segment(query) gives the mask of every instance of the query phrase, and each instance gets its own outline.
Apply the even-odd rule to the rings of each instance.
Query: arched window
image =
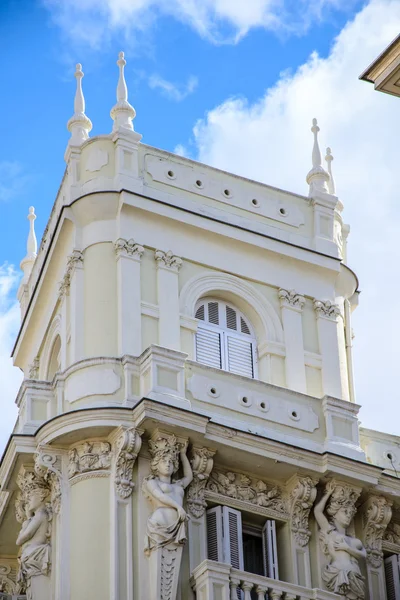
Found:
[[[196,360],[201,363],[252,378],[256,377],[256,339],[250,324],[244,315],[231,305],[220,300],[206,298],[198,302],[195,311],[195,317],[201,321],[198,326],[198,330],[196,334]]]
[[[60,358],[61,344],[61,340],[58,334],[53,344],[48,365],[47,374],[46,380],[52,381],[55,375],[60,369]]]

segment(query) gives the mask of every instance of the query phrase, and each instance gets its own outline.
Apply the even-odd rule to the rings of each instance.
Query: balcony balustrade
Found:
[[[341,596],[316,588],[312,589],[238,570],[227,564],[209,560],[205,560],[192,572],[191,584],[196,593],[197,600],[244,600],[340,600]]]

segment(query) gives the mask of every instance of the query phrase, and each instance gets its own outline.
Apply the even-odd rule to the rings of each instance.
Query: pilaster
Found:
[[[144,248],[132,239],[127,240],[120,237],[114,244],[117,263],[118,309],[118,349],[119,355],[129,354],[127,355],[139,356],[142,350],[141,327],[141,259],[144,253]]]
[[[180,318],[179,295],[179,281],[178,274],[182,264],[182,259],[174,255],[171,251],[165,252],[158,250],[155,253],[155,259],[157,263],[157,279],[158,293],[159,315],[159,345],[166,348],[171,348],[179,351],[181,346],[180,341]]]
[[[286,353],[285,363],[286,367],[286,384],[288,388],[303,393],[307,392],[305,367],[304,358],[304,350],[302,324],[302,310],[305,304],[305,298],[293,290],[289,290],[280,289],[278,293],[280,301],[285,343]]]
[[[348,399],[348,386],[346,391],[343,385],[340,358],[338,334],[338,319],[341,319],[340,307],[328,300],[326,301],[314,300],[314,307],[316,315],[319,345],[320,352],[322,359],[322,385],[324,394],[328,395],[341,399]]]
[[[61,311],[66,323],[66,316],[68,310],[70,323],[70,360],[71,364],[84,358],[84,336],[85,332],[84,313],[84,280],[83,253],[79,250],[75,249],[68,258],[66,270],[63,279],[60,284],[60,298],[62,305]],[[63,342],[66,345],[68,339],[64,338]],[[65,302],[69,302],[69,307],[65,306]],[[68,334],[64,327],[64,335]],[[66,360],[65,353],[64,360]]]

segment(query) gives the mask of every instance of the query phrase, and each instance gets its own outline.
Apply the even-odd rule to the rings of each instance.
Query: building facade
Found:
[[[34,231],[35,213],[31,208],[27,255],[21,264],[24,274],[18,293],[23,321],[13,351],[14,363],[25,375],[16,400],[20,414],[0,464],[0,595],[35,600],[341,600],[399,599],[400,511],[400,438],[360,428],[353,381],[351,315],[358,302],[358,280],[345,259],[349,227],[342,222],[342,203],[335,193],[330,149],[323,167],[315,119],[312,124],[313,144],[308,196],[286,192],[147,146],[133,127],[135,112],[128,99],[121,52],[116,104],[111,111],[113,132],[89,139],[91,123],[85,114],[81,65],[77,65],[75,111],[67,125],[72,135],[65,154],[67,168],[38,251]]]

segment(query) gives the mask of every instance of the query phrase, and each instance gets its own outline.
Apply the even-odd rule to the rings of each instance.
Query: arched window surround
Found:
[[[195,345],[194,352],[196,361],[200,363],[240,375],[254,378],[258,378],[257,342],[257,338],[252,325],[247,316],[240,311],[235,304],[220,298],[207,296],[200,299],[195,305],[195,318],[199,319],[198,329],[195,338]]]
[[[57,315],[52,321],[48,331],[42,351],[40,355],[40,379],[44,380],[48,380],[48,373],[55,343],[59,336],[61,344],[63,343],[61,333],[61,316]],[[62,370],[62,365],[60,367]]]

